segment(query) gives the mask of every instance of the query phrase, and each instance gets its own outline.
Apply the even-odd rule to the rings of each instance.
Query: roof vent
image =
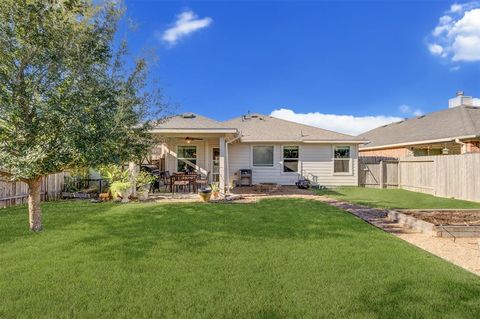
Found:
[[[181,116],[185,119],[192,119],[196,117],[195,114],[191,113],[185,113]]]
[[[247,114],[242,116],[242,120],[247,120],[254,119],[265,120],[264,116],[262,114],[254,113],[249,113]]]

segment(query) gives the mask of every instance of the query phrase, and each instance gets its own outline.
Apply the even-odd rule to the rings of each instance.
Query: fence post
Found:
[[[384,160],[380,161],[380,168],[379,185],[381,189],[385,188],[385,174],[386,166]]]

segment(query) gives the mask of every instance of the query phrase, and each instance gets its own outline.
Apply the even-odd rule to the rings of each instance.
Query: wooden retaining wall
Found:
[[[360,157],[359,162],[360,162],[359,185],[367,187],[386,188],[400,188],[412,191],[420,192],[442,197],[454,198],[475,201],[480,201],[480,153],[473,153],[469,154],[412,157],[396,159],[377,157]]]
[[[16,205],[28,203],[28,184],[21,182],[10,182],[0,181],[0,208],[4,208]],[[67,173],[60,173],[49,175],[42,178],[41,191],[41,199],[44,201],[59,199],[64,185],[64,178]]]

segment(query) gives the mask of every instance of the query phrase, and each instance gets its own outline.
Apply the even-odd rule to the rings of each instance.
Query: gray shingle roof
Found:
[[[252,114],[236,118],[223,122],[226,126],[237,128],[242,134],[241,141],[263,141],[267,142],[284,141],[333,141],[363,141],[363,138],[356,137],[327,130],[311,126],[280,119],[274,117],[258,114]]]
[[[233,128],[222,123],[206,117],[197,114],[191,113],[186,113],[182,114],[169,117],[154,125],[154,129],[216,129],[226,129]]]
[[[469,106],[460,106],[443,110],[427,114],[427,115],[409,119],[379,127],[364,133],[358,136],[371,141],[362,148],[379,147],[400,144],[404,144],[432,140],[451,138],[455,138],[465,136],[476,136],[480,135],[480,108]]]

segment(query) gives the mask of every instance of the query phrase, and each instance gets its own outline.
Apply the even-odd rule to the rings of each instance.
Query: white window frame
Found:
[[[301,155],[301,147],[298,145],[289,144],[287,145],[282,145],[281,150],[281,159],[282,157],[281,164],[281,173],[287,175],[291,175],[293,174],[298,175],[301,170],[301,163],[300,159]],[[296,172],[284,172],[284,159],[285,161],[284,154],[284,148],[287,147],[298,147],[298,152],[299,154],[297,160],[298,163],[297,170]]]
[[[178,172],[178,163],[179,159],[184,159],[189,160],[194,158],[180,158],[179,155],[179,147],[195,147],[197,157],[193,159],[197,160],[196,161],[196,170],[200,169],[199,168],[198,163],[199,158],[198,153],[198,145],[186,144],[178,144],[180,145],[176,145],[176,154],[175,167],[175,171]]]
[[[251,145],[251,166],[257,168],[267,169],[271,169],[275,168],[275,145],[269,144],[260,144],[258,145]],[[254,147],[272,147],[273,149],[273,158],[272,165],[254,165],[253,157],[254,157],[253,153],[254,151]]]
[[[337,145],[332,145],[332,174],[335,175],[353,175],[353,161],[352,152],[353,148],[352,145],[344,145],[341,144]],[[348,164],[349,171],[347,172],[335,172],[335,148],[338,147],[349,147],[349,151],[350,155],[349,160],[349,166]]]

